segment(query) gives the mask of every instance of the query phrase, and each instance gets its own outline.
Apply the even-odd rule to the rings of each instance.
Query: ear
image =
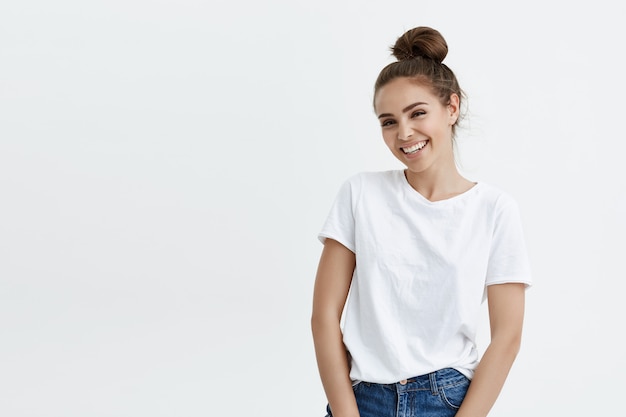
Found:
[[[452,126],[456,123],[459,117],[460,111],[460,98],[455,92],[450,95],[448,106],[447,104],[447,109],[449,113],[449,125]]]

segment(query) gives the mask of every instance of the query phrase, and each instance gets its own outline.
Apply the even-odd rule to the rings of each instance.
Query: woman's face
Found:
[[[459,97],[453,93],[447,106],[441,104],[439,98],[432,93],[430,89],[415,81],[408,78],[397,78],[380,88],[375,98],[375,110],[382,128],[382,134],[385,142],[395,157],[403,163],[412,173],[418,173],[441,166],[454,165],[454,157],[452,143],[452,127],[458,118],[459,112]]]

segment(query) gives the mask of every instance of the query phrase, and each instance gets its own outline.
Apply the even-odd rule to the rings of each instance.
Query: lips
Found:
[[[429,140],[425,140],[408,147],[402,147],[401,149],[405,154],[409,155],[414,154],[418,152],[422,149],[428,144]]]

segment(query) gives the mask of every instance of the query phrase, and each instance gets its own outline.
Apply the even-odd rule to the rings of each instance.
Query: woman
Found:
[[[472,417],[486,416],[497,398],[520,347],[526,288],[532,283],[517,203],[507,194],[488,184],[473,182],[463,177],[456,168],[453,149],[455,130],[460,117],[463,94],[454,74],[443,62],[448,46],[438,30],[420,26],[403,34],[391,50],[398,61],[383,68],[374,86],[374,106],[386,145],[406,169],[381,172],[365,172],[351,177],[342,185],[319,236],[324,245],[317,272],[313,299],[312,328],[319,371],[328,402],[329,417],[445,416]],[[487,298],[492,340],[479,362],[475,336],[481,303]]]

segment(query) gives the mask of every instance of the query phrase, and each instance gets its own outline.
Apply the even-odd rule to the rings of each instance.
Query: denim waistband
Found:
[[[430,390],[433,394],[437,394],[439,389],[453,386],[467,382],[467,377],[457,370],[453,368],[445,368],[443,369],[422,375],[413,377],[390,384],[379,384],[387,388],[399,392]],[[371,383],[367,383],[365,384],[372,385]]]

